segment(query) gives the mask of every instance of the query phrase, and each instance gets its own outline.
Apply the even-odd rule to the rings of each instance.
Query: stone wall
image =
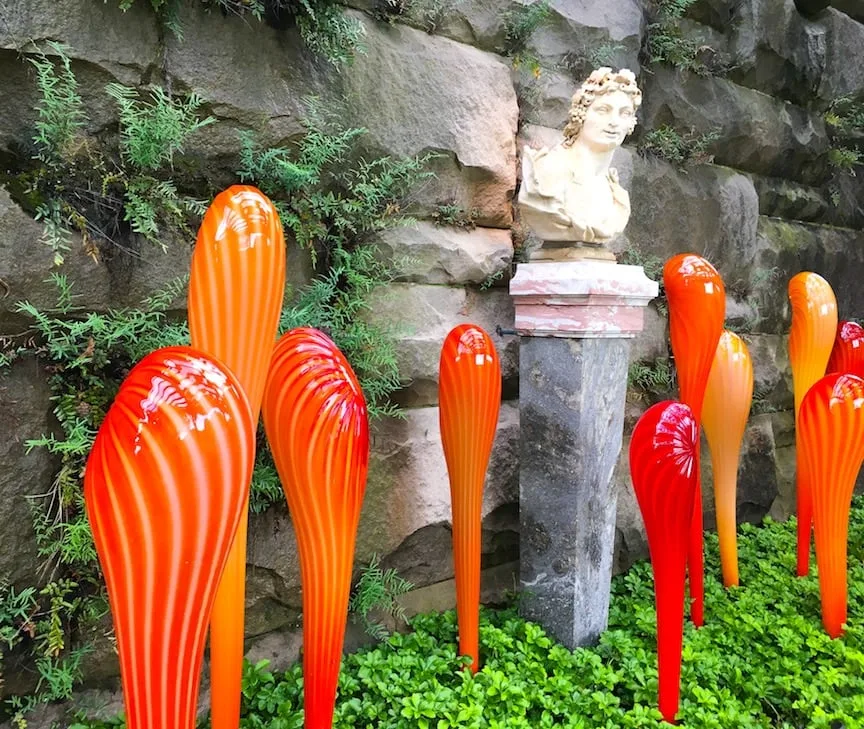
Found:
[[[645,97],[637,133],[615,157],[623,183],[631,192],[633,216],[616,252],[663,258],[689,249],[713,260],[727,283],[729,320],[741,328],[754,356],[761,412],[748,425],[739,483],[739,519],[786,518],[793,505],[794,449],[791,380],[785,340],[789,319],[785,282],[800,270],[817,270],[834,285],[843,318],[864,312],[864,182],[832,171],[826,160],[831,141],[822,114],[834,97],[864,91],[864,29],[860,4],[850,0],[803,15],[792,0],[699,0],[682,25],[686,35],[711,46],[729,69],[723,77],[689,73],[661,65],[639,66],[649,13],[638,0],[551,0],[551,18],[533,34],[530,47],[544,68],[536,78],[498,53],[504,38],[503,13],[518,5],[514,0],[457,0],[432,34],[398,21],[390,25],[373,19],[371,1],[355,0],[349,12],[366,28],[366,52],[339,73],[305,51],[296,34],[183,5],[183,40],[162,31],[143,0],[124,16],[115,5],[94,0],[3,0],[0,5],[0,160],[8,166],[33,131],[35,76],[18,51],[27,42],[64,42],[79,80],[93,135],[111,134],[116,112],[102,90],[112,80],[136,86],[159,80],[176,92],[196,91],[218,121],[194,139],[186,152],[200,160],[212,185],[234,182],[238,130],[255,129],[266,144],[286,144],[302,133],[303,98],[313,94],[368,131],[363,143],[368,154],[438,154],[435,180],[417,193],[418,225],[389,231],[379,241],[385,255],[412,257],[412,267],[378,295],[374,315],[405,326],[399,349],[405,419],[380,423],[374,432],[373,457],[357,552],[358,565],[377,553],[420,588],[408,601],[412,609],[452,604],[448,486],[438,430],[437,363],[443,337],[459,322],[476,322],[491,331],[512,326],[512,308],[506,287],[514,254],[512,227],[520,145],[556,139],[586,59],[598,47],[638,73]],[[0,379],[0,421],[7,424],[0,452],[0,503],[8,525],[0,549],[0,571],[20,580],[32,574],[36,558],[25,495],[45,491],[56,465],[41,451],[24,452],[23,442],[52,428],[45,372],[33,361],[23,361]],[[289,516],[279,507],[253,518],[249,550],[248,626],[251,656],[296,657],[300,578]],[[512,588],[518,554],[518,340],[496,335],[504,372],[504,400],[484,501],[484,566],[489,600]],[[21,329],[14,302],[26,298],[41,306],[51,305],[50,252],[40,241],[41,225],[24,212],[5,188],[0,191],[0,335]],[[179,241],[164,256],[155,249],[111,266],[95,263],[75,243],[64,267],[81,296],[77,303],[95,310],[135,303],[188,267],[191,241]],[[709,151],[714,161],[681,169],[637,150],[647,131],[665,124],[686,132],[718,134]],[[647,551],[627,469],[627,435],[615,476],[620,493],[616,566],[622,570]],[[668,356],[665,311],[659,301],[646,312],[647,329],[633,347],[633,360]],[[445,201],[478,211],[478,227],[470,232],[433,226],[430,215]],[[289,253],[292,283],[303,282],[309,269],[294,246]],[[633,392],[626,417],[628,431],[648,402]],[[706,520],[712,524],[710,459],[704,458]],[[111,676],[103,655],[91,661],[91,678]]]

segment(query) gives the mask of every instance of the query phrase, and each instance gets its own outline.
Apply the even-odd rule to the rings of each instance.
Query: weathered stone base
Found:
[[[520,409],[521,429],[520,484],[521,582],[525,595],[521,604],[524,617],[538,622],[558,640],[570,648],[595,642],[607,624],[615,529],[617,492],[611,478],[621,447],[629,349],[629,339],[568,339],[524,337],[521,343]]]

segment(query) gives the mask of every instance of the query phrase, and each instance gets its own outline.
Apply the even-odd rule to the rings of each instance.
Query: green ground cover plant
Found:
[[[454,611],[414,617],[408,633],[396,633],[378,646],[349,656],[344,659],[334,726],[338,729],[529,729],[666,728],[657,710],[656,624],[650,566],[644,561],[614,580],[609,626],[597,647],[570,651],[550,639],[539,626],[519,618],[516,608],[483,610],[480,635],[483,666],[475,676],[458,669],[468,660],[457,656],[457,625]],[[716,535],[707,536],[706,625],[698,630],[687,624],[684,637],[680,725],[692,729],[821,729],[860,728],[864,714],[864,502],[858,499],[851,516],[849,550],[849,618],[845,636],[832,641],[821,627],[817,577],[795,577],[795,521],[739,527],[739,552],[742,586],[726,590],[721,586]],[[245,666],[241,728],[292,729],[302,727],[302,678],[299,664],[282,673],[270,673],[265,662]],[[106,729],[118,724],[81,721],[70,729]]]

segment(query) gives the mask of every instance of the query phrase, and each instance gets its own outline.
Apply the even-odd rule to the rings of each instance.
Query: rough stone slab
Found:
[[[791,222],[772,218],[760,217],[757,242],[758,254],[754,263],[754,276],[760,276],[759,271],[772,272],[772,283],[761,287],[759,292],[761,321],[760,331],[787,335],[791,319],[787,290],[789,278],[802,271],[813,271],[825,277],[831,285],[837,298],[840,319],[849,318],[864,312],[864,287],[860,284],[864,277],[864,231],[827,226]]]
[[[169,77],[176,90],[193,90],[205,100],[208,112],[217,118],[217,122],[189,140],[185,149],[188,154],[207,158],[209,175],[220,171],[226,181],[236,179],[236,158],[240,145],[238,131],[255,131],[262,145],[282,146],[304,133],[303,119],[308,115],[304,99],[311,96],[319,97],[323,111],[337,111],[328,93],[326,65],[320,68],[306,49],[296,30],[280,31],[251,19],[245,22],[232,15],[206,11],[201,3],[182,3],[179,18],[186,31],[182,39],[166,34],[166,65]],[[346,127],[362,125],[340,114],[340,120]]]
[[[515,185],[515,138],[518,110],[509,68],[500,57],[401,25],[389,26],[365,20],[367,50],[341,78],[351,117],[362,121],[369,131],[363,142],[374,152],[410,156],[432,151],[445,155],[433,165],[438,177],[413,196],[418,205],[433,210],[438,204],[452,200],[466,210],[479,209],[479,224],[497,227],[508,227],[512,218],[510,202]]]
[[[406,411],[406,419],[381,422],[375,427],[369,479],[359,530],[357,548],[357,560],[368,559],[374,551],[383,556],[396,551],[410,535],[429,525],[449,525],[451,518],[449,482],[440,437],[439,408],[419,408]],[[504,504],[512,504],[518,502],[518,480],[516,466],[519,431],[519,412],[515,405],[504,402],[501,407],[497,432],[485,483],[482,514],[485,520]],[[418,569],[427,561],[422,558],[412,565],[404,554],[397,560],[403,570]],[[503,531],[513,531],[514,526],[505,519]],[[416,571],[413,578],[418,579],[423,571]],[[497,523],[502,524],[499,513]],[[493,525],[487,522],[486,529]]]
[[[73,284],[74,304],[88,308],[95,308],[105,304],[109,295],[109,277],[106,268],[93,261],[83,250],[79,239],[72,241],[64,266],[57,268],[53,267],[53,251],[40,240],[45,227],[25,213],[11,198],[5,189],[0,188],[0,289],[0,327],[6,330],[19,329],[25,319],[13,312],[18,301],[27,300],[43,311],[57,306],[57,287],[48,279],[51,272],[64,273]]]
[[[453,577],[450,525],[451,517],[449,482],[440,437],[438,407],[407,410],[404,418],[377,422],[374,428],[369,473],[356,546],[355,564],[366,564],[374,553],[382,557],[384,566],[396,568],[402,576],[420,586]],[[295,625],[302,605],[299,559],[294,531],[286,506],[276,506],[263,514],[251,516],[247,563],[247,635],[254,636]],[[518,499],[516,460],[519,430],[518,407],[505,401],[501,407],[498,428],[489,465],[483,503],[483,566],[491,566],[514,559],[518,554],[516,534],[518,530],[514,506]]]
[[[831,4],[834,8],[844,13],[860,23],[864,24],[864,0],[833,0]]]
[[[527,618],[538,622],[567,647],[594,643],[606,626],[615,533],[616,489],[611,477],[621,449],[629,342],[622,339],[567,340],[525,337],[521,345],[520,410],[521,423],[520,484],[521,583],[525,596],[520,609]]]
[[[517,74],[517,93],[519,97],[519,110],[523,130],[525,125],[538,125],[560,130],[566,125],[573,95],[577,92],[580,84],[572,75],[562,72],[544,70],[537,78],[527,73]]]
[[[457,324],[472,323],[482,327],[490,334],[499,354],[506,393],[509,382],[518,374],[518,337],[497,337],[496,326],[512,329],[514,320],[513,305],[508,292],[503,289],[477,291],[460,288],[402,283],[395,283],[384,287],[374,294],[370,316],[372,320],[398,324],[400,332],[396,346],[400,378],[406,387],[398,395],[401,403],[412,407],[437,403],[438,368],[441,348],[447,335]]]
[[[757,402],[756,407],[757,411],[770,412],[781,410],[791,410],[794,406],[791,368],[788,353],[788,337],[784,334],[742,334],[752,359],[754,370],[754,398]]]
[[[38,438],[51,432],[52,426],[50,391],[47,384],[47,374],[34,359],[24,359],[13,364],[9,370],[0,371],[0,420],[3,424],[3,436],[0,440],[0,523],[4,524],[2,544],[0,551],[0,575],[7,576],[11,583],[34,584],[36,568],[40,564],[30,506],[26,497],[43,493],[52,483],[54,472],[54,462],[45,449],[34,449],[27,454],[25,444],[27,440]]]
[[[748,277],[756,256],[758,209],[758,197],[752,182],[748,177],[734,170],[713,165],[697,165],[682,171],[666,162],[650,156],[634,155],[630,193],[632,210],[626,233],[630,246],[644,255],[653,255],[664,261],[674,254],[691,251],[707,257],[718,269],[729,288],[734,281]]]
[[[408,265],[402,268],[399,280],[431,284],[490,284],[498,278],[502,286],[505,282],[513,256],[513,246],[509,231],[492,228],[478,228],[468,230],[447,226],[438,226],[428,222],[420,221],[415,226],[393,228],[381,234],[377,240],[382,256],[390,260],[408,259]]]
[[[798,184],[788,180],[750,175],[759,198],[759,214],[772,217],[777,217],[804,222],[830,223],[835,210],[821,188]]]
[[[746,171],[798,180],[807,183],[820,182],[827,178],[828,171],[824,156],[828,148],[828,138],[821,116],[725,79],[699,76],[657,64],[645,82],[642,116],[646,129],[656,129],[665,124],[685,134],[691,129],[702,135],[716,129],[720,136],[709,148],[717,163]]]
[[[529,44],[540,60],[552,67],[566,64],[575,57],[590,58],[592,52],[596,53],[602,49],[611,59],[616,68],[627,67],[639,74],[638,56],[645,22],[643,10],[638,0],[624,0],[599,3],[592,0],[551,0],[550,7],[552,11],[549,18],[534,31]]]

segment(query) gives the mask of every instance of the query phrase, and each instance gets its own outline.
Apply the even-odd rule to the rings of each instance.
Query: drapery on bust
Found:
[[[611,68],[603,67],[593,71],[573,97],[563,141],[554,147],[536,150],[523,147],[522,182],[518,198],[522,220],[543,242],[579,242],[600,245],[624,230],[630,215],[629,195],[618,183],[617,171],[609,167],[614,151],[635,128],[636,115],[642,96],[633,73],[625,68],[615,73]],[[556,256],[538,255],[531,258],[548,258]]]

